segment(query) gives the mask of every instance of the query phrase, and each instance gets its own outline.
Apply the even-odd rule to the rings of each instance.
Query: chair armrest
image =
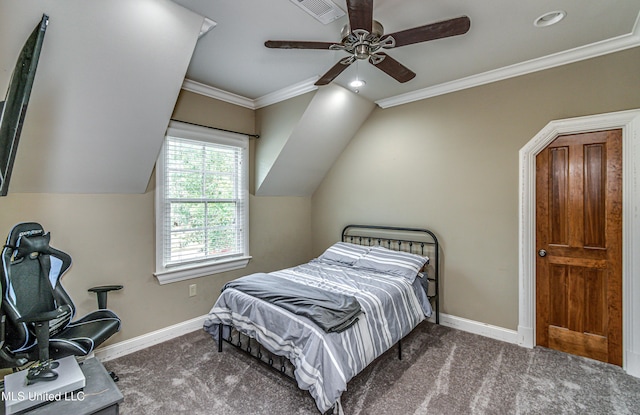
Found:
[[[87,291],[96,293],[98,302],[98,309],[107,309],[107,294],[109,291],[113,291],[122,289],[124,287],[121,285],[106,285],[104,286],[98,286],[87,289],[89,290]]]
[[[123,288],[123,285],[107,285],[103,286],[99,286],[93,287],[88,289],[88,291],[97,293],[104,292],[119,290]]]
[[[54,309],[54,310],[21,317],[15,321],[19,323],[37,323],[50,321],[57,318],[61,317],[70,311],[67,310]]]

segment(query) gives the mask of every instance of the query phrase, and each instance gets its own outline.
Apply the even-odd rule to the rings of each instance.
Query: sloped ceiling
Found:
[[[271,124],[280,124],[278,128],[270,129],[263,122],[260,127],[261,137],[258,141],[256,152],[257,164],[256,196],[311,196],[353,136],[375,107],[374,103],[338,85],[328,85],[318,90],[309,102],[305,97],[297,98],[296,102],[284,104],[295,106],[299,109],[283,108],[279,117],[276,110],[269,115]],[[301,105],[302,101],[307,101],[309,105]]]
[[[6,91],[11,74],[21,47],[44,13],[50,18],[8,192],[63,193],[144,193],[146,189],[203,22],[202,17],[168,0],[112,0],[106,1],[0,0],[0,91]]]

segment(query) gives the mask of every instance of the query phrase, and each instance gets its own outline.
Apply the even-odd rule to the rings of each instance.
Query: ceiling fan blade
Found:
[[[418,27],[394,33],[387,35],[395,38],[395,47],[403,46],[432,40],[459,35],[466,33],[470,27],[470,19],[466,16],[460,17]],[[385,35],[383,39],[387,37]]]
[[[369,60],[372,64],[398,81],[398,82],[403,83],[415,78],[416,74],[388,55],[384,53],[378,53],[369,57]],[[377,61],[377,63],[373,62]]]
[[[370,33],[372,32],[373,18],[373,0],[347,0],[347,7],[349,18],[350,27],[351,31],[358,29],[363,29]]]
[[[325,42],[305,41],[291,41],[269,40],[265,42],[265,46],[269,48],[292,49],[319,49],[328,50],[334,43]]]
[[[341,61],[336,64],[319,79],[314,85],[319,86],[326,85],[333,81],[336,77],[342,73],[350,64],[345,64]]]

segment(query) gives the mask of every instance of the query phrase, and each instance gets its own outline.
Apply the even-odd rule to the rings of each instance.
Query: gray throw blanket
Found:
[[[355,297],[323,290],[318,288],[296,283],[270,274],[262,273],[256,273],[235,280],[228,283],[223,287],[222,291],[228,288],[233,288],[252,296],[274,304],[293,313],[307,317],[315,323],[326,332],[341,332],[350,327],[358,321],[358,316],[362,311],[359,303]]]

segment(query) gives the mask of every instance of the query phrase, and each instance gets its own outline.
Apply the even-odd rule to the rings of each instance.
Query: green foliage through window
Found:
[[[165,233],[169,237],[165,239],[165,260],[166,264],[241,254],[243,249],[242,235],[243,213],[242,164],[242,148],[171,137],[167,137],[165,153]]]

